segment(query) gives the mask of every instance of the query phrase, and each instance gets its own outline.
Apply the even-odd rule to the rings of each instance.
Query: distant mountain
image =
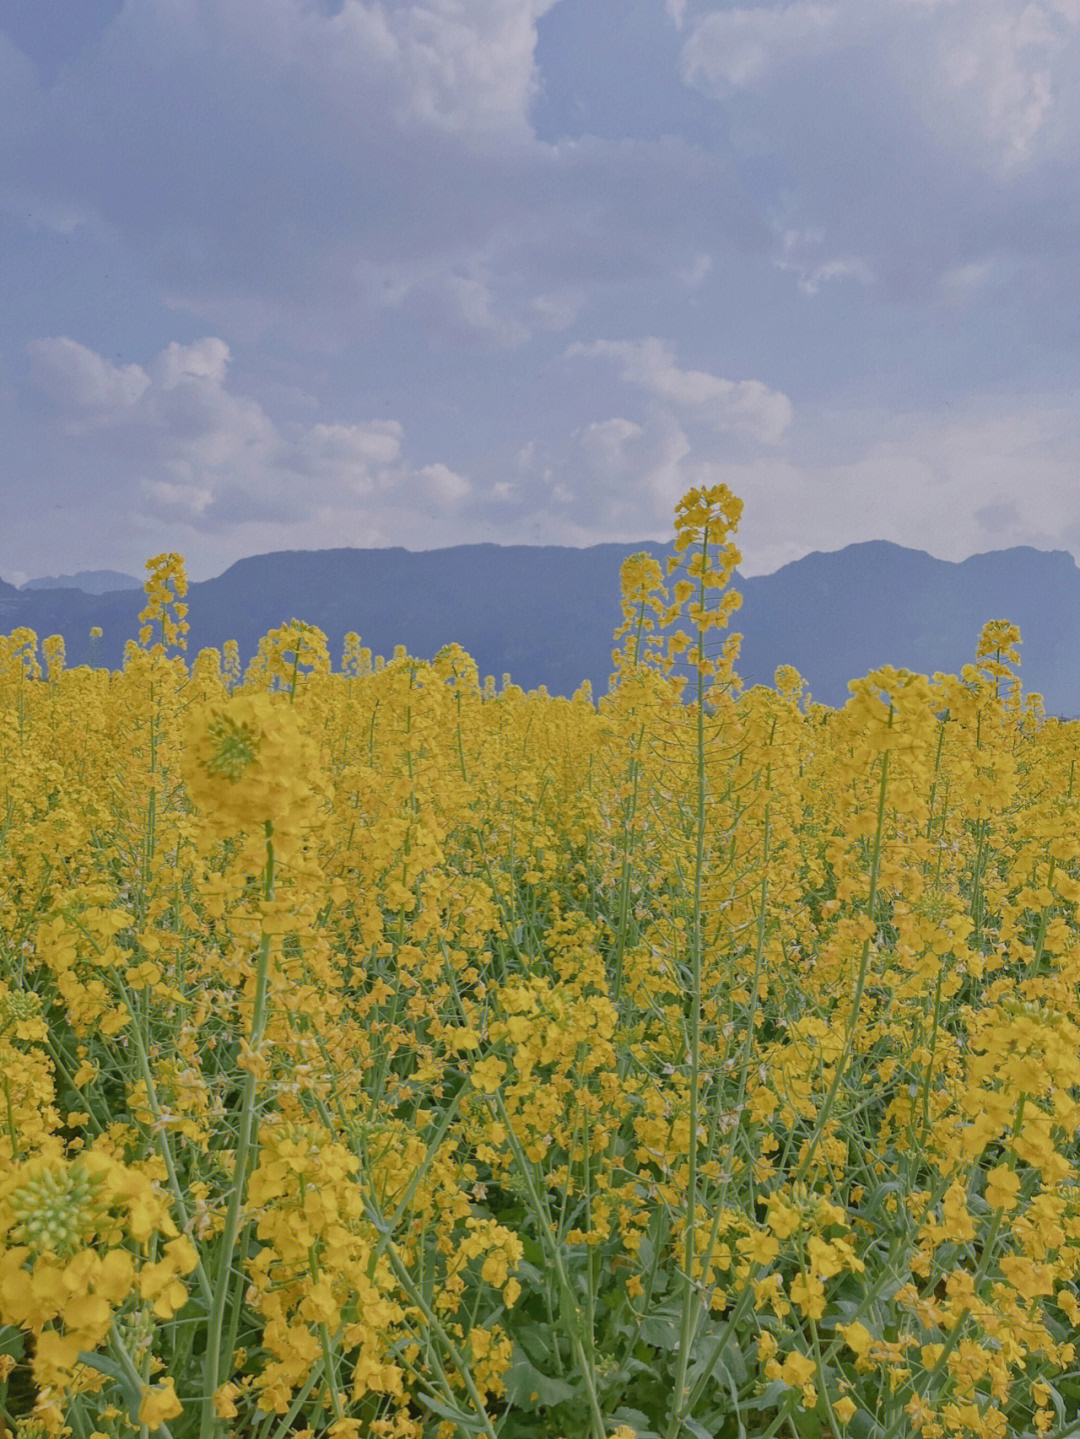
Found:
[[[845,703],[848,682],[885,663],[923,673],[958,673],[964,664],[973,662],[979,632],[988,619],[1005,619],[1019,626],[1022,638],[1020,674],[1025,692],[1041,692],[1047,714],[1063,716],[1080,714],[1080,572],[1070,552],[1018,547],[976,555],[955,564],[882,540],[851,545],[833,553],[814,552],[770,575],[736,582],[745,598],[731,625],[745,633],[738,671],[748,683],[769,681],[775,664],[792,663],[807,680],[814,698],[833,707]]]
[[[481,676],[509,674],[524,689],[545,685],[552,694],[569,695],[588,677],[596,697],[606,692],[611,671],[612,630],[620,623],[619,570],[624,557],[643,548],[661,560],[671,547],[649,542],[585,548],[471,545],[414,553],[400,548],[280,552],[242,559],[217,578],[189,586],[188,657],[236,638],[245,666],[265,633],[293,618],[315,624],[327,634],[333,666],[339,668],[345,632],[355,629],[371,652],[389,657],[398,643],[427,660],[443,645],[456,640],[476,659]],[[737,670],[746,685],[771,684],[778,664],[793,664],[806,679],[814,699],[837,708],[847,700],[847,682],[881,665],[954,673],[973,660],[979,631],[988,619],[1007,619],[1021,627],[1023,689],[1043,693],[1047,714],[1080,715],[1080,570],[1069,553],[1021,547],[986,553],[955,564],[881,540],[826,553],[814,552],[770,575],[734,580],[744,600],[731,625],[744,635]],[[0,633],[22,626],[65,637],[68,665],[89,663],[89,627],[103,628],[96,663],[120,668],[125,639],[137,637],[142,592],[113,591],[96,596],[70,589],[18,590],[0,581]]]
[[[31,579],[21,586],[22,590],[75,589],[94,595],[123,590],[142,590],[143,580],[125,573],[109,570],[81,571],[73,575],[54,576]]]

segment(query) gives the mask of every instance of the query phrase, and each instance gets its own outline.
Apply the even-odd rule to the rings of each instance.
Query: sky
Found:
[[[737,537],[744,575],[767,573],[807,553],[882,538],[949,559],[1019,544],[1080,551],[1080,0],[544,0],[0,0],[0,575],[7,581],[104,567],[141,575],[148,556],[178,550],[193,581],[213,577],[244,556],[277,550],[476,543],[585,545],[670,538],[674,503],[689,487],[724,483],[746,503]]]

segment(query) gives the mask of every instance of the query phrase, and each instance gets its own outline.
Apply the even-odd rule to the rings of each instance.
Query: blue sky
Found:
[[[139,574],[148,555],[178,549],[201,580],[249,553],[394,544],[416,549],[476,541],[573,545],[668,537],[674,501],[691,485],[724,482],[746,501],[739,537],[744,574],[766,573],[810,551],[881,537],[949,559],[1016,544],[1080,551],[1080,0],[770,0],[738,6],[691,0],[0,0],[0,461],[4,492],[0,577],[18,583],[33,575],[107,566]]]

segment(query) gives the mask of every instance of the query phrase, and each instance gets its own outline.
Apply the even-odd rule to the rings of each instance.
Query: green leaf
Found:
[[[650,1428],[650,1421],[645,1413],[639,1410],[621,1405],[612,1415],[605,1415],[605,1419],[609,1419],[617,1425],[627,1425],[635,1431],[636,1439],[661,1439],[659,1432]]]
[[[729,1323],[725,1321],[710,1322],[697,1342],[696,1349],[697,1357],[693,1367],[697,1369],[697,1379],[703,1374],[706,1364],[712,1364],[714,1377],[721,1382],[738,1386],[746,1382],[748,1371],[746,1361],[738,1341]]]
[[[543,1282],[543,1275],[542,1270],[547,1261],[546,1254],[540,1242],[528,1235],[523,1235],[522,1239],[524,1259]],[[518,1269],[523,1267],[519,1260]]]
[[[471,1433],[482,1433],[484,1429],[483,1422],[474,1416],[468,1415],[438,1399],[419,1392],[416,1397],[425,1407],[438,1416],[449,1420]]]
[[[550,1406],[565,1402],[577,1397],[579,1388],[560,1379],[546,1375],[534,1366],[521,1348],[515,1344],[513,1362],[503,1377],[506,1400],[512,1405],[525,1410],[532,1410],[541,1405]]]
[[[18,1360],[22,1358],[25,1352],[26,1340],[24,1333],[13,1326],[5,1325],[0,1325],[0,1355],[10,1356]]]
[[[659,1382],[661,1375],[657,1368],[631,1355],[627,1358],[625,1362],[616,1373],[620,1378],[625,1375],[628,1380],[633,1376],[643,1374]]]
[[[760,1396],[740,1399],[740,1407],[744,1410],[751,1411],[772,1409],[780,1406],[784,1395],[787,1391],[787,1387],[782,1380],[774,1380],[769,1382]]]
[[[97,1352],[80,1351],[78,1355],[79,1362],[85,1366],[105,1375],[119,1385],[128,1414],[129,1419],[133,1427],[138,1427],[138,1413],[142,1400],[142,1395],[119,1363]]]
[[[1067,1422],[1066,1410],[1061,1396],[1057,1389],[1044,1378],[1043,1382],[1048,1390],[1058,1421],[1059,1429],[1063,1429]]]
[[[557,1367],[555,1341],[554,1335],[544,1326],[532,1324],[520,1330],[517,1339],[527,1358],[543,1370],[550,1368]]]
[[[696,1420],[688,1416],[683,1418],[682,1423],[683,1428],[696,1439],[715,1439],[715,1436]]]
[[[642,1340],[651,1347],[672,1351],[677,1350],[680,1337],[680,1327],[675,1322],[656,1317],[649,1317],[643,1321],[641,1332]]]
[[[665,1310],[656,1310],[644,1319],[641,1328],[641,1337],[644,1342],[655,1348],[670,1350],[676,1350],[680,1339],[681,1327],[681,1315],[670,1307]]]
[[[852,1416],[846,1427],[850,1439],[882,1439],[887,1430],[866,1411],[859,1408]]]
[[[539,1289],[544,1289],[546,1282],[544,1274],[534,1265],[523,1259],[518,1262],[513,1272],[523,1287],[533,1287]]]
[[[131,1387],[128,1378],[120,1364],[99,1353],[80,1351],[78,1355],[79,1362],[86,1367],[94,1370],[107,1376],[126,1388]]]

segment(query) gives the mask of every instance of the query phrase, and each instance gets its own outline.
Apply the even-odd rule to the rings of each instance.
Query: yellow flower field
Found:
[[[461,648],[376,661],[353,634],[335,672],[323,633],[293,619],[268,635],[243,676],[235,643],[185,661],[186,583],[179,554],[148,560],[147,603],[121,672],[64,668],[63,642],[18,631],[0,639],[0,1413],[15,1436],[328,1439],[733,1439],[1080,1434],[1080,1187],[1080,858],[1078,726],[1044,718],[1039,697],[1020,693],[1016,627],[990,620],[960,677],[883,668],[855,682],[842,710],[816,705],[788,666],[769,688],[740,685],[731,580],[741,502],[719,485],[681,500],[667,574],[645,554],[626,561],[610,693],[563,699],[483,678]]]

